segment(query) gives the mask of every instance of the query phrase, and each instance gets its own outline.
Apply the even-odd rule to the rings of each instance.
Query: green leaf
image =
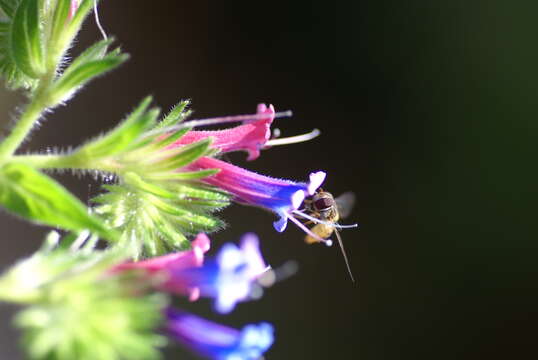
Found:
[[[2,40],[4,40],[4,38],[7,34],[9,30],[10,26],[10,22],[0,21],[0,33],[2,37]],[[3,43],[2,46],[4,45]]]
[[[147,110],[152,100],[152,97],[146,97],[128,117],[115,128],[103,136],[83,146],[77,153],[84,153],[95,158],[113,155],[126,150],[135,145],[135,140],[139,138],[144,131],[154,126],[159,112],[158,109]]]
[[[87,208],[76,198],[62,186],[49,177],[41,173],[30,166],[18,163],[10,163],[3,166],[0,170],[0,204],[17,215],[36,222],[77,232],[87,229],[109,240],[115,240],[117,236],[114,231],[107,229],[101,221],[88,213]]]
[[[8,18],[12,18],[16,8],[19,1],[20,0],[0,0],[0,7],[4,13]]]
[[[85,50],[70,64],[70,68],[77,68],[82,65],[91,61],[98,60],[104,57],[108,48],[114,40],[114,38],[109,38],[105,40],[102,40],[94,44]],[[119,53],[115,54],[110,53],[109,55],[120,55]]]
[[[101,59],[86,62],[80,65],[75,68],[69,67],[61,77],[56,82],[51,90],[51,103],[56,104],[68,97],[79,88],[91,80],[119,66],[130,57],[126,54],[122,54],[118,55],[108,55]]]
[[[11,57],[18,69],[19,69],[28,76],[36,79],[43,75],[45,71],[43,48],[41,36],[39,16],[39,4],[42,2],[35,0],[21,0],[21,1],[15,12],[11,25],[10,34],[10,51]]]

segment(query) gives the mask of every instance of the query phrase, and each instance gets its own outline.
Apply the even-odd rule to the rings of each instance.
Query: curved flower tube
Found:
[[[166,330],[171,336],[194,352],[209,359],[222,360],[252,360],[259,359],[270,347],[274,340],[272,324],[264,323],[247,325],[243,329],[239,330],[208,321],[197,316],[170,308],[169,307],[166,311],[167,325],[166,323]]]
[[[221,152],[245,151],[249,154],[247,160],[251,161],[259,157],[260,151],[270,138],[271,133],[270,128],[275,116],[275,111],[272,105],[259,104],[257,108],[257,115],[267,114],[266,118],[259,119],[254,121],[246,122],[242,125],[223,130],[203,131],[195,130],[191,130],[177,141],[170,145],[169,148],[190,144],[199,141],[208,137],[214,137],[212,147],[221,150]]]
[[[180,293],[188,295],[190,300],[194,301],[198,299],[200,295],[200,290],[196,287],[185,288],[184,286],[178,286],[177,282],[169,275],[174,271],[179,271],[183,269],[201,267],[204,262],[204,255],[210,248],[210,240],[205,234],[201,233],[191,243],[192,249],[190,250],[177,252],[162,256],[156,257],[146,260],[135,262],[127,262],[114,267],[110,272],[119,272],[129,270],[139,269],[144,270],[151,274],[163,274],[164,278],[163,282],[159,284],[159,288],[165,291]]]
[[[322,171],[314,172],[310,174],[308,183],[295,182],[288,180],[277,179],[255,173],[214,158],[202,157],[187,167],[191,170],[217,169],[221,170],[217,174],[201,179],[205,182],[223,189],[234,195],[236,201],[242,203],[267,209],[279,215],[280,219],[274,222],[275,229],[279,232],[283,232],[287,226],[288,218],[293,221],[304,230],[310,232],[299,221],[294,218],[292,213],[300,207],[306,197],[314,194],[324,181],[326,174]]]

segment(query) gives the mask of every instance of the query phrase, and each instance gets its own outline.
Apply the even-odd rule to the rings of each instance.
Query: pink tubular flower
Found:
[[[259,157],[260,151],[269,139],[271,134],[270,127],[274,119],[275,111],[272,105],[259,104],[257,108],[257,116],[267,114],[267,117],[244,123],[243,125],[237,126],[229,129],[212,131],[200,131],[192,130],[186,134],[173,144],[169,146],[171,148],[179,146],[186,145],[199,141],[208,137],[213,137],[214,141],[211,146],[225,152],[230,152],[243,150],[248,152],[248,156],[247,160],[254,160]]]
[[[111,272],[119,272],[129,270],[139,269],[144,270],[151,274],[163,274],[165,278],[164,282],[160,284],[160,288],[165,291],[181,293],[189,296],[190,301],[194,301],[198,299],[200,295],[200,290],[196,287],[186,288],[182,286],[178,287],[177,283],[172,279],[170,275],[172,271],[178,271],[183,269],[201,267],[204,261],[204,255],[210,248],[210,240],[205,234],[201,233],[191,243],[192,249],[190,250],[177,252],[137,262],[129,262],[118,265],[113,268]]]

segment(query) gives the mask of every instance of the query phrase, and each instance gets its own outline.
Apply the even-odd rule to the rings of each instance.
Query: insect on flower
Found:
[[[351,213],[355,200],[355,195],[351,192],[344,193],[335,199],[332,194],[320,188],[312,196],[304,200],[305,207],[303,211],[299,210],[294,211],[295,214],[309,220],[306,224],[313,223],[317,224],[310,229],[316,236],[326,239],[335,233],[346,264],[347,270],[353,282],[354,280],[349,262],[343,243],[342,239],[338,230],[341,229],[358,227],[358,224],[344,225],[338,224],[339,219],[347,217]],[[305,241],[310,244],[319,242],[318,238],[312,236],[308,234],[305,237]]]

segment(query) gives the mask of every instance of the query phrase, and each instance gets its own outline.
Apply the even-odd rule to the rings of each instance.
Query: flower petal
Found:
[[[236,329],[224,326],[201,318],[194,315],[168,308],[166,314],[168,320],[166,328],[170,335],[192,351],[200,355],[217,360],[252,360],[259,359],[270,347],[274,341],[273,328],[269,323],[251,324],[246,326],[240,331]]]

